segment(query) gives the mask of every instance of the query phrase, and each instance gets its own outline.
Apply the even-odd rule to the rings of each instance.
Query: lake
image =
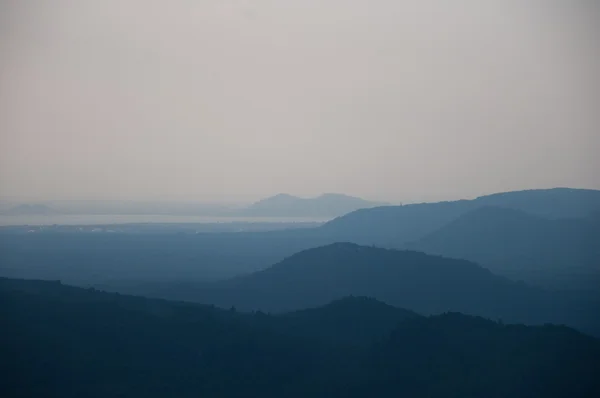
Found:
[[[60,214],[62,215],[0,215],[0,226],[39,225],[95,225],[118,224],[155,223],[169,224],[176,223],[260,223],[321,223],[330,220],[323,218],[287,217],[224,217],[169,215],[69,215]]]

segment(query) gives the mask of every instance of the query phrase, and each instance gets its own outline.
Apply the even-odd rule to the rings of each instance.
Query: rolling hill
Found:
[[[496,275],[472,262],[429,255],[419,252],[390,250],[347,243],[338,243],[300,252],[267,269],[244,276],[209,284],[180,283],[166,285],[162,288],[149,289],[140,293],[164,298],[215,304],[225,308],[234,307],[244,310],[259,310],[273,312],[283,312],[323,305],[331,301],[348,295],[369,296],[392,305],[410,309],[423,314],[437,314],[449,311],[455,311],[513,322],[534,323],[564,323],[587,331],[598,332],[598,325],[591,314],[599,308],[596,302],[573,303],[568,298],[512,281]]]

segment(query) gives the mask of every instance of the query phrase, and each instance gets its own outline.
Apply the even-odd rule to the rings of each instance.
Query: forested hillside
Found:
[[[4,376],[0,388],[2,396],[104,397],[109,396],[146,397],[179,396],[243,397],[250,396],[273,397],[366,397],[377,396],[446,397],[451,396],[496,397],[590,397],[599,392],[597,370],[600,365],[600,342],[566,327],[508,325],[459,314],[447,314],[428,318],[390,307],[366,298],[349,298],[321,308],[277,316],[261,313],[243,314],[233,309],[222,310],[209,306],[154,300],[70,287],[54,282],[0,279],[0,313],[2,317],[3,337],[0,341],[0,366]]]

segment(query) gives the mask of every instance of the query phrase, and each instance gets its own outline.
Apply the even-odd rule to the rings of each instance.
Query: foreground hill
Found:
[[[363,208],[368,208],[381,205],[381,203],[368,201],[360,198],[339,194],[334,194],[330,193],[313,198],[301,198],[286,194],[281,194],[261,200],[244,209],[239,212],[240,215],[249,216],[274,217],[317,217],[330,218],[339,216]]]
[[[323,341],[339,344],[364,345],[384,338],[402,321],[419,317],[415,312],[391,306],[375,299],[362,296],[349,296],[331,302],[323,306],[300,310],[283,314],[278,317],[278,321],[288,334],[295,335],[302,335]]]
[[[345,243],[337,243],[298,253],[267,269],[249,275],[210,284],[171,284],[163,289],[148,290],[144,293],[160,297],[215,304],[227,308],[233,306],[239,309],[281,312],[322,305],[332,300],[349,295],[369,296],[393,305],[411,309],[424,314],[436,314],[448,311],[456,311],[514,322],[537,323],[551,322],[564,323],[589,330],[596,327],[591,311],[600,308],[589,303],[571,304],[567,298],[500,277],[472,262],[429,255],[419,252],[390,250]]]
[[[590,217],[579,219],[567,219],[551,220],[507,208],[485,207],[470,212],[416,242],[407,245],[408,248],[445,256],[465,259],[476,262],[496,273],[515,279],[551,287],[594,290],[600,286],[600,217]]]
[[[524,397],[579,396],[593,397],[600,393],[596,369],[587,367],[594,364],[597,350],[591,341],[586,343],[576,337],[576,332],[568,328],[551,326],[527,327],[520,325],[504,325],[480,318],[454,313],[450,313],[428,318],[416,318],[400,325],[386,342],[377,346],[370,358],[367,381],[356,388],[354,396],[396,396],[423,397],[445,396],[462,397]],[[553,374],[558,379],[548,380]]]
[[[259,396],[264,397],[358,397],[385,396],[435,397],[461,396],[480,397],[581,397],[596,396],[600,392],[596,372],[600,364],[600,342],[568,328],[556,326],[532,327],[502,324],[459,314],[448,314],[427,318],[364,298],[348,298],[324,307],[286,315],[244,314],[212,307],[127,296],[69,287],[58,283],[0,279],[0,313],[2,317],[3,337],[0,341],[0,367],[4,375],[0,390],[2,396],[36,397],[40,396],[85,397],[125,396],[130,397],[198,396],[225,397]],[[366,324],[367,335],[360,336],[343,326],[355,327]],[[333,326],[342,338],[334,342],[326,337]],[[331,317],[342,321],[340,325],[322,323]],[[302,326],[290,331],[290,319]],[[377,343],[368,343],[375,334]]]
[[[51,396],[64,397],[163,397],[167,396],[188,397],[208,396],[212,397],[271,396],[286,395],[291,387],[298,388],[299,394],[306,393],[303,383],[310,385],[329,362],[332,353],[322,351],[317,343],[310,350],[302,339],[284,336],[271,330],[267,323],[264,328],[255,324],[253,317],[203,306],[144,299],[62,286],[57,283],[1,280],[0,285],[0,312],[3,322],[3,337],[0,342],[0,367],[3,373],[0,395],[27,397]]]

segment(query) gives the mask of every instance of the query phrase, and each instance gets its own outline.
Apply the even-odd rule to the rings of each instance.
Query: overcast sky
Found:
[[[0,196],[40,199],[83,198],[121,199],[190,198],[202,200],[250,200],[281,192],[307,196],[328,192],[339,192],[380,200],[431,200],[472,196],[500,191],[560,186],[600,188],[600,16],[595,0],[402,1],[385,0],[0,0]]]

